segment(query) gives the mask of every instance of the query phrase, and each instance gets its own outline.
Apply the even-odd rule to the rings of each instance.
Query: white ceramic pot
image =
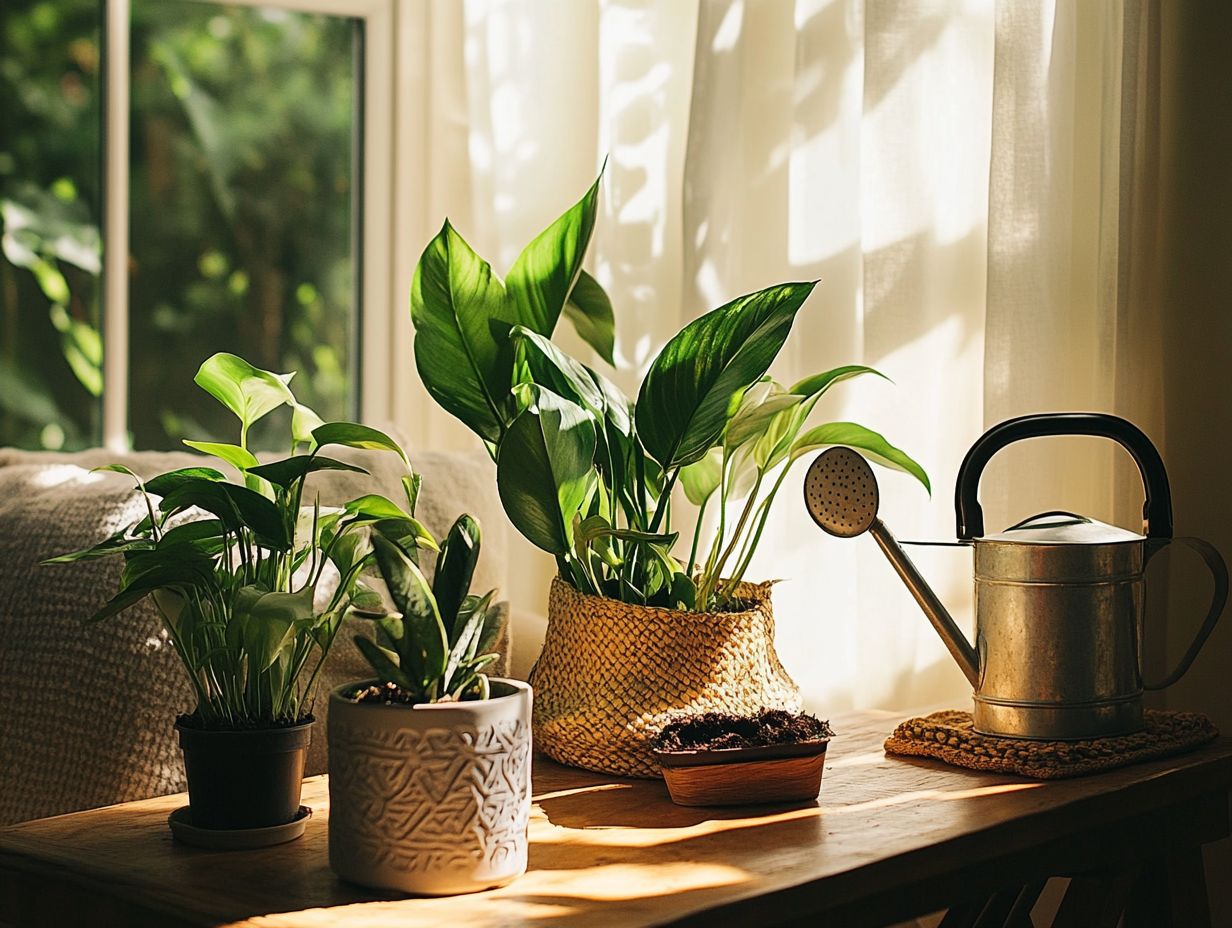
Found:
[[[355,703],[341,695],[365,684],[350,683],[332,691],[328,721],[329,767],[329,852],[331,868],[342,878],[367,886],[425,895],[445,895],[478,891],[507,884],[527,869],[527,828],[531,798],[531,687],[520,681],[492,678],[490,700],[406,706]]]

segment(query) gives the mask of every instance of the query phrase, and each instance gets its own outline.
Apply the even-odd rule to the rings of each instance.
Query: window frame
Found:
[[[396,294],[409,294],[410,270],[405,267],[411,230],[409,203],[415,199],[409,181],[413,164],[400,165],[394,154],[399,142],[408,149],[413,143],[413,114],[407,114],[409,100],[395,92],[414,68],[396,68],[397,58],[416,51],[415,22],[422,23],[428,12],[409,0],[209,0],[218,3],[354,18],[362,24],[362,70],[359,76],[357,155],[353,168],[360,193],[354,239],[359,265],[355,308],[358,335],[351,364],[361,420],[384,423],[395,418],[394,399],[408,387],[407,373],[394,363],[395,345],[410,345],[409,315],[395,310]],[[102,238],[103,244],[101,325],[103,338],[102,444],[114,452],[129,451],[128,386],[130,324],[128,282],[129,240],[130,24],[131,0],[104,0],[102,112]]]

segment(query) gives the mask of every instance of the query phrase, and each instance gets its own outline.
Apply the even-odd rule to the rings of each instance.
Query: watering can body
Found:
[[[1143,691],[1169,686],[1184,674],[1211,633],[1227,601],[1227,569],[1215,548],[1198,538],[1173,539],[1170,491],[1162,459],[1145,434],[1130,422],[1104,413],[1070,413],[1025,416],[995,425],[973,445],[960,467],[956,490],[957,536],[974,549],[975,643],[969,642],[886,526],[876,516],[876,487],[870,471],[871,490],[856,473],[851,457],[815,461],[806,480],[805,499],[819,525],[842,538],[870,531],[946,644],[973,687],[975,730],[983,734],[1037,740],[1080,740],[1131,733],[1143,727]],[[1127,449],[1139,467],[1146,493],[1141,534],[1067,512],[1044,512],[996,534],[986,534],[977,494],[984,467],[997,451],[1017,440],[1054,435],[1095,435],[1113,439]],[[1196,550],[1215,578],[1212,604],[1185,656],[1165,679],[1144,683],[1140,663],[1144,616],[1144,572],[1150,556],[1174,541]],[[831,500],[869,501],[873,507],[855,518],[836,519],[821,512]]]
[[[1052,740],[1081,739],[1134,732],[1143,726],[1140,644],[1144,605],[1145,537],[1062,513],[1047,513],[995,536],[982,538],[974,543],[974,575],[978,674],[974,688],[974,728],[983,733]],[[1090,540],[1078,542],[1073,536],[1086,534]]]

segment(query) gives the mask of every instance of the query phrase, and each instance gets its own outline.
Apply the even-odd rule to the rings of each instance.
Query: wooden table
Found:
[[[935,762],[886,758],[880,745],[899,715],[863,713],[833,720],[840,736],[832,743],[819,801],[787,808],[690,809],[672,805],[661,782],[624,780],[571,770],[539,758],[535,770],[529,873],[502,890],[442,899],[416,899],[374,894],[339,881],[327,867],[327,781],[318,777],[305,783],[305,802],[316,810],[303,839],[275,848],[222,854],[174,844],[165,818],[185,797],[164,797],[31,822],[0,830],[0,922],[42,926],[75,924],[301,926],[562,926],[827,924],[845,926],[878,925],[950,907],[945,925],[978,924],[1017,925],[1047,875],[1074,875],[1056,924],[1110,926],[1128,902],[1127,925],[1203,924],[1206,902],[1199,845],[1227,836],[1232,743],[1226,739],[1187,755],[1081,779],[1049,783],[957,770]]]

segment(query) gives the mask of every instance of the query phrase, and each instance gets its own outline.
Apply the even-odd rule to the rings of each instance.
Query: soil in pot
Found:
[[[819,792],[826,750],[832,731],[828,723],[806,714],[764,709],[754,715],[742,716],[710,712],[677,721],[665,727],[652,743],[655,758],[661,767],[672,798],[677,804],[693,806],[795,802],[815,799]]]
[[[206,829],[244,829],[265,828],[289,823],[300,814],[300,801],[305,762],[314,722],[311,716],[295,724],[263,729],[211,730],[194,727],[192,718],[181,716],[176,725],[187,773],[192,826]]]

